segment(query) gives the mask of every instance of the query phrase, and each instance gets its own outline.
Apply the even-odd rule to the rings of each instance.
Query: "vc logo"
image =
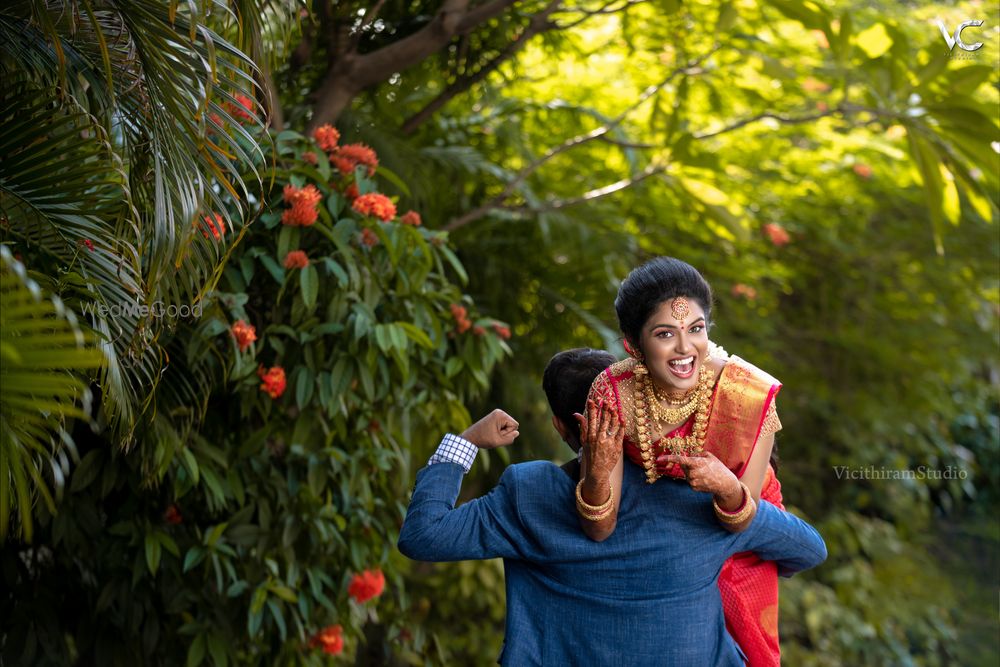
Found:
[[[983,45],[980,41],[973,44],[966,44],[962,38],[962,33],[966,28],[973,27],[978,27],[983,25],[983,20],[970,20],[960,23],[955,30],[953,34],[949,34],[948,30],[943,21],[939,20],[936,23],[939,28],[944,39],[951,52],[956,44],[963,50],[970,52],[980,49]]]

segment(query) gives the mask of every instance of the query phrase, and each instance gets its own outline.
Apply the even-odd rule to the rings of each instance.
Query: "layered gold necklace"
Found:
[[[713,384],[713,372],[703,363],[700,368],[698,385],[691,398],[678,407],[665,407],[658,396],[652,379],[648,373],[637,375],[633,396],[635,420],[639,444],[648,483],[653,483],[661,476],[656,467],[651,444],[651,433],[654,427],[685,422],[692,414],[696,415],[693,429],[689,435],[661,439],[662,449],[671,453],[685,455],[703,451]]]

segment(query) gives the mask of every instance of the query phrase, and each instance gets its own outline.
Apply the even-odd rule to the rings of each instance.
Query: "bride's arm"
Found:
[[[622,443],[625,429],[617,414],[607,403],[599,405],[588,399],[586,417],[578,416],[583,454],[581,465],[581,478],[577,488],[576,506],[582,529],[589,538],[596,541],[603,541],[613,533],[616,526],[623,474]]]

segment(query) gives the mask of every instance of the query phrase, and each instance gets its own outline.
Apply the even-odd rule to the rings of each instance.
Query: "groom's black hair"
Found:
[[[579,426],[573,416],[574,413],[585,413],[587,399],[591,385],[600,372],[617,361],[610,352],[588,348],[577,348],[557,353],[551,358],[544,371],[542,385],[552,411],[572,432],[579,441]]]

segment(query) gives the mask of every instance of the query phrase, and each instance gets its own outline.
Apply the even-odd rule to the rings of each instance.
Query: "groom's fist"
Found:
[[[465,430],[460,436],[482,449],[490,449],[510,445],[519,435],[518,422],[505,412],[499,409],[494,410]]]

